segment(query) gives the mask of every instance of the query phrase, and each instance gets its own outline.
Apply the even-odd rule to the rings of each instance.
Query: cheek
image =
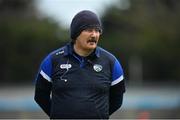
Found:
[[[97,38],[97,41],[99,41],[100,36],[95,37]]]
[[[101,35],[97,36],[98,41],[100,37],[100,36]]]
[[[99,39],[100,37],[100,33],[97,33],[96,37]]]

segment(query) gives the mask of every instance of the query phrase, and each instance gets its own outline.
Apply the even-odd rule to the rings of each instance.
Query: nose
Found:
[[[94,28],[91,32],[92,37],[98,36],[97,35],[99,32],[96,30]]]
[[[96,36],[96,34],[95,30],[92,30],[91,34],[92,36]]]

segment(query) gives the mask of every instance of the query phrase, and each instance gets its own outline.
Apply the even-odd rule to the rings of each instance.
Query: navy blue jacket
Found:
[[[123,93],[125,92],[124,77],[122,67],[118,61],[113,55],[98,46],[93,53],[87,57],[82,57],[76,54],[73,49],[73,45],[69,43],[63,47],[51,53],[45,58],[41,64],[36,80],[35,95],[35,100],[44,111],[48,114],[50,118],[82,118],[86,119],[90,118],[103,119],[108,119],[111,114],[117,110],[121,106],[123,97]]]

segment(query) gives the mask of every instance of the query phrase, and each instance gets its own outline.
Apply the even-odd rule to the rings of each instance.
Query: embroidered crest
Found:
[[[100,72],[102,69],[103,68],[102,65],[96,64],[93,66],[93,68],[96,72]]]

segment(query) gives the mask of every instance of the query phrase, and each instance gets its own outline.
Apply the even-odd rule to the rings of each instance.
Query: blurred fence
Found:
[[[128,86],[126,92],[124,96],[124,101],[121,109],[119,110],[111,116],[111,118],[120,119],[145,119],[143,118],[150,119],[165,119],[180,118],[180,93],[179,95],[180,88],[176,87],[168,86],[163,87],[157,86],[150,86],[138,87]],[[34,93],[34,87],[32,86],[12,86],[6,87],[5,86],[0,88],[0,118],[17,119],[44,119],[48,118],[47,116],[39,107],[34,101],[33,97]]]

